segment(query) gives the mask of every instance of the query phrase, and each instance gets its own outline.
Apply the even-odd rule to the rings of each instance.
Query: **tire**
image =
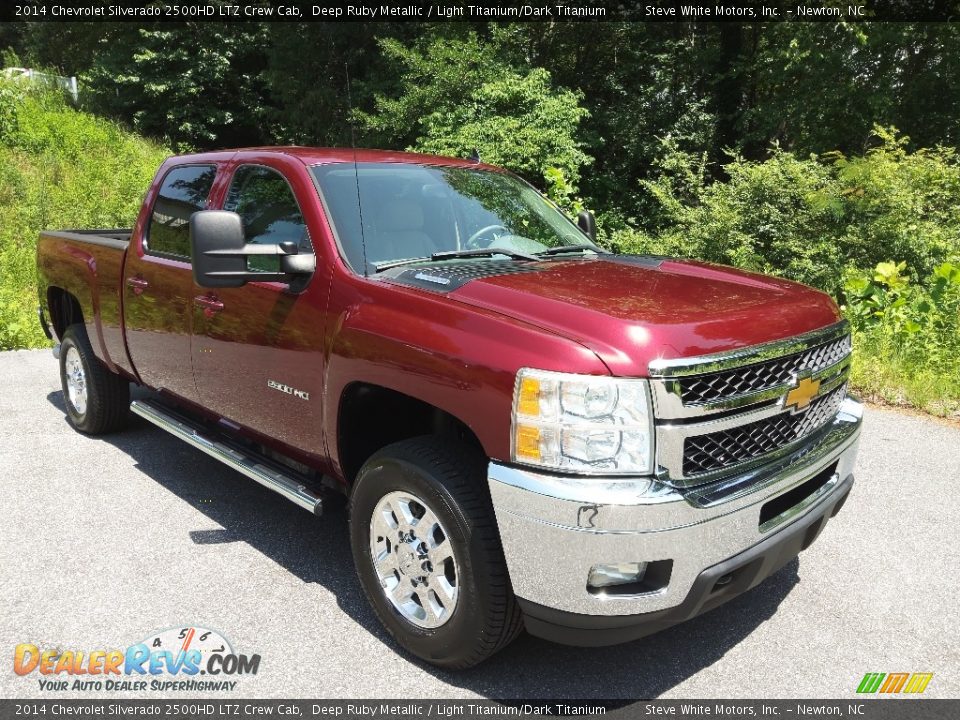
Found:
[[[129,384],[127,380],[109,371],[94,354],[84,326],[80,323],[68,326],[62,338],[59,360],[61,382],[68,421],[77,430],[86,434],[97,435],[119,430],[126,424],[129,408]]]
[[[359,472],[350,501],[350,535],[353,554],[361,586],[380,621],[400,645],[419,658],[442,668],[461,669],[475,666],[511,642],[522,630],[522,617],[512,591],[486,483],[485,458],[470,446],[433,437],[421,437],[389,445],[370,458]],[[405,596],[410,589],[403,582],[413,584],[418,596],[400,604],[391,599],[387,585],[395,585],[392,597]],[[409,509],[416,522],[407,522],[408,534],[396,520]],[[374,562],[375,553],[381,562],[379,573]],[[419,503],[425,512],[416,518]],[[422,565],[423,551],[429,555]]]

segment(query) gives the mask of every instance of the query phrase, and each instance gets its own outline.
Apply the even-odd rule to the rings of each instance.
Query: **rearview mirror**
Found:
[[[579,212],[577,219],[577,224],[583,233],[589,237],[591,241],[596,241],[596,223],[594,215],[589,211],[583,210]]]
[[[241,216],[233,212],[209,210],[194,213],[190,219],[190,233],[191,255],[194,279],[197,285],[208,288],[231,288],[240,287],[251,281],[273,281],[303,284],[316,269],[315,255],[300,255],[298,243],[289,241],[276,244],[246,244]],[[259,255],[279,256],[280,272],[273,273],[247,270],[247,257]]]

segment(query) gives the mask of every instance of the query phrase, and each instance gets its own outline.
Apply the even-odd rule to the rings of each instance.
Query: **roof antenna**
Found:
[[[360,223],[360,235],[363,258],[363,268],[364,276],[368,275],[368,267],[364,231],[364,225],[362,215],[362,208],[358,169],[357,156],[357,150],[350,77],[348,63],[344,61],[348,107],[348,119],[350,126],[350,135],[353,158],[358,208],[358,215]]]
[[[472,162],[476,163],[480,163],[481,161],[480,155],[478,149],[474,148],[469,158]]]

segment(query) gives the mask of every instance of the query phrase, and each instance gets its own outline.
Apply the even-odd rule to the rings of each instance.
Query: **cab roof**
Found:
[[[254,156],[281,155],[299,159],[305,166],[345,162],[420,164],[501,170],[502,168],[468,159],[448,157],[389,150],[292,146],[263,146],[228,149],[175,156],[177,160],[200,161],[218,161],[228,160],[238,154]]]

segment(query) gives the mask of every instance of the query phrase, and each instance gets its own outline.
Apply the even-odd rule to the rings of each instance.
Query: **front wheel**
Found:
[[[484,457],[470,447],[428,436],[393,444],[376,453],[361,469],[352,493],[350,511],[351,544],[358,575],[366,595],[382,623],[403,647],[429,663],[448,668],[465,668],[476,665],[512,641],[522,628],[521,616],[512,592],[486,484]]]

